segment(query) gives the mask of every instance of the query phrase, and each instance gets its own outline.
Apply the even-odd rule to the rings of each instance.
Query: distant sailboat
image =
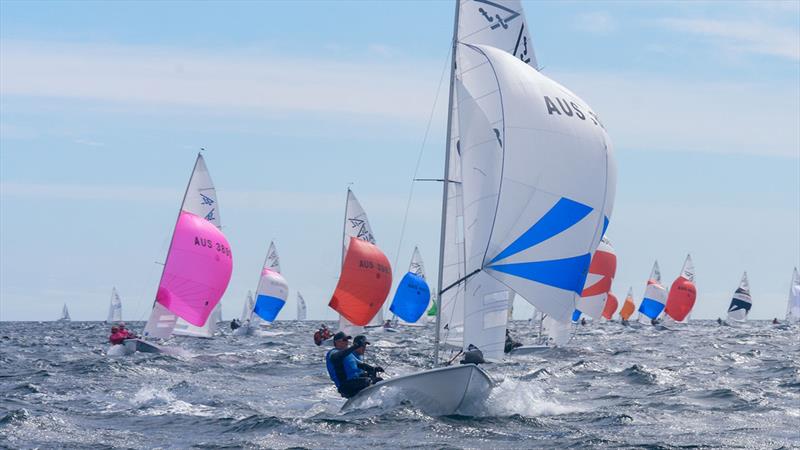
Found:
[[[232,269],[232,255],[229,244],[219,227],[220,223],[216,192],[202,155],[198,154],[184,197],[174,230],[152,311],[144,330],[144,337],[165,339],[173,334],[179,319],[201,330],[211,326],[209,319],[224,293],[230,280]]]
[[[602,317],[610,321],[615,313],[618,307],[618,300],[613,293],[609,292],[607,295],[606,303],[602,313]]]
[[[643,299],[639,306],[640,318],[640,322],[648,324],[654,319],[658,318],[664,309],[667,297],[666,289],[661,284],[661,275],[657,260],[655,261],[649,279],[648,279]]]
[[[288,297],[288,285],[285,279],[280,273],[280,263],[274,242],[270,242],[260,274],[256,292],[255,301],[251,308],[243,316],[242,326],[234,331],[234,335],[246,335],[252,333],[259,321],[273,322],[285,304]]]
[[[60,318],[56,321],[63,322],[67,322],[71,321],[70,315],[66,304],[64,304],[62,310]]]
[[[687,255],[680,275],[673,283],[669,292],[665,309],[665,315],[670,318],[675,322],[682,322],[686,320],[692,309],[695,303],[696,297],[696,288],[694,283],[695,271],[691,256]]]
[[[403,321],[412,324],[416,322],[423,316],[430,301],[430,290],[426,281],[424,266],[421,256],[417,247],[415,247],[413,252],[412,257],[408,271],[399,283],[390,307],[390,311]]]
[[[730,322],[728,323],[742,323],[746,321],[748,313],[752,306],[752,302],[749,284],[746,271],[744,272],[740,281],[739,286],[734,293],[727,313],[727,317]]]
[[[598,320],[602,315],[612,284],[616,271],[617,262],[615,252],[609,240],[604,236],[593,255],[585,285],[580,297],[576,303],[576,310],[585,315]],[[573,321],[578,319],[573,315]]]
[[[306,303],[300,292],[298,290],[297,295],[297,321],[303,321],[307,320],[307,308]]]
[[[621,319],[627,322],[636,310],[635,304],[633,298],[633,292],[632,287],[630,287],[625,299],[623,306],[619,313]]]
[[[786,320],[790,322],[796,323],[800,322],[800,275],[797,268],[794,268],[789,292],[786,316]]]
[[[599,243],[612,210],[616,177],[610,141],[596,116],[581,99],[537,71],[519,1],[465,1],[456,2],[456,23],[453,44],[448,135],[445,166],[439,272],[440,325],[437,329],[435,361],[438,365],[439,342],[457,345],[474,357],[472,346],[477,346],[487,359],[502,358],[509,305],[514,291],[557,321],[567,322],[583,289],[592,254]],[[433,414],[453,414],[485,400],[494,385],[485,370],[466,360],[464,364],[435,368],[385,380],[360,392],[346,403],[344,408],[361,405],[369,399],[380,401],[379,391],[384,387],[401,390],[407,399]]]
[[[117,291],[115,287],[112,287],[112,291],[111,296],[106,322],[108,324],[122,321],[122,303]]]
[[[364,325],[381,326],[383,321],[381,309],[391,286],[391,268],[385,256],[375,244],[375,239],[366,214],[353,192],[348,187],[346,201],[342,248],[342,269],[339,282],[328,306],[340,313],[339,330],[353,336],[362,333]]]

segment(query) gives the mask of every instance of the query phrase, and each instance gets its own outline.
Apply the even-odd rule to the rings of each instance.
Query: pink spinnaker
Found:
[[[225,291],[230,280],[232,271],[232,256],[229,244],[223,233],[212,223],[192,213],[181,211],[173,236],[172,243],[156,297],[157,302],[191,324],[197,326],[203,326]]]

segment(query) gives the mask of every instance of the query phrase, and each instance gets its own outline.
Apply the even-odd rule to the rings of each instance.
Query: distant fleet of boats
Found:
[[[437,286],[431,291],[419,250],[415,247],[408,270],[399,282],[387,313],[406,325],[436,321],[432,368],[384,380],[356,394],[343,408],[358,407],[386,387],[396,388],[440,414],[455,414],[486,398],[495,383],[479,362],[503,359],[510,312],[516,296],[534,305],[538,340],[527,352],[565,343],[582,316],[597,320],[611,320],[619,304],[611,289],[618,261],[606,233],[612,215],[616,186],[616,168],[611,141],[597,113],[582,99],[540,71],[519,0],[459,0],[456,7],[451,56],[446,148],[442,182],[441,226]],[[219,319],[219,303],[231,278],[233,253],[222,229],[216,192],[202,154],[198,154],[177,218],[152,310],[141,338],[129,346],[131,351],[161,351],[153,340],[178,335],[210,337]],[[350,187],[346,192],[339,280],[327,306],[339,313],[339,330],[354,335],[384,324],[384,304],[391,290],[393,269],[377,243],[366,213]],[[638,322],[651,324],[660,318],[677,323],[687,321],[696,302],[695,269],[688,254],[680,274],[666,290],[656,261],[638,308]],[[289,286],[281,271],[276,245],[271,241],[254,295],[247,295],[236,334],[248,335],[260,324],[274,321],[287,301]],[[731,301],[727,320],[745,321],[752,305],[746,273]],[[795,269],[787,314],[792,320],[800,319],[800,282]],[[618,315],[627,323],[637,311],[630,288]],[[113,290],[108,321],[121,319],[121,303]],[[306,303],[297,292],[297,319],[306,319]],[[462,364],[448,364],[463,355]],[[70,320],[65,305],[62,320]]]

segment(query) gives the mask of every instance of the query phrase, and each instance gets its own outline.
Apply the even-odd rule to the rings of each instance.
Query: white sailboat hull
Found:
[[[509,356],[521,356],[543,352],[553,348],[546,345],[525,345],[520,347],[515,348],[509,352]]]
[[[155,344],[139,339],[126,339],[123,344],[127,351],[131,354],[137,351],[144,353],[169,353],[163,348]]]
[[[485,371],[473,364],[466,364],[432,369],[392,378],[378,383],[363,390],[346,402],[342,409],[343,411],[373,406],[381,403],[383,394],[388,390],[398,391],[403,398],[430,415],[450,415],[469,412],[475,406],[484,402],[489,395],[493,386],[493,382]]]

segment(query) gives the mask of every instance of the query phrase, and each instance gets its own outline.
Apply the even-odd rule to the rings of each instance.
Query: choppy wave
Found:
[[[174,338],[169,344],[184,350],[177,355],[147,355],[107,358],[106,327],[100,323],[41,324],[0,322],[0,447],[23,448],[39,447],[200,448],[242,447],[285,448],[550,448],[554,447],[693,448],[697,447],[800,448],[800,328],[775,327],[765,322],[751,322],[740,327],[719,327],[714,322],[696,321],[673,329],[627,328],[614,323],[593,324],[579,330],[569,347],[512,358],[485,368],[498,383],[487,401],[467,416],[431,417],[389,389],[379,401],[357,410],[340,412],[344,401],[329,384],[322,361],[325,349],[314,346],[310,337],[317,322],[278,322],[273,328],[249,337],[220,336],[213,339]],[[399,333],[374,333],[368,359],[395,375],[430,367],[432,328],[410,327]],[[513,323],[513,334],[523,340],[533,333],[524,322]]]

